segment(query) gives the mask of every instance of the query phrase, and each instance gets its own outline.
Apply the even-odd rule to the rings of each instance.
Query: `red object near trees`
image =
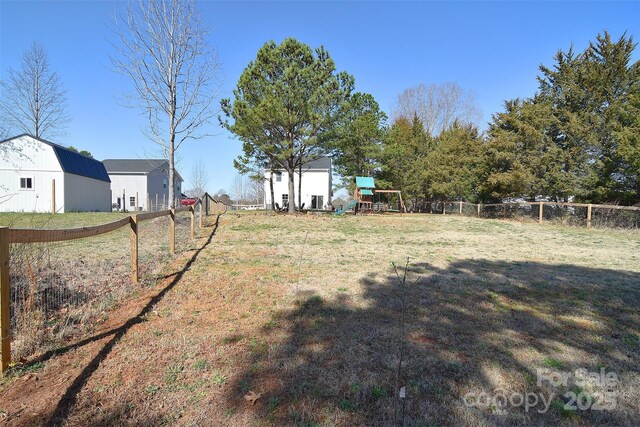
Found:
[[[195,205],[195,204],[197,201],[197,199],[195,198],[185,198],[181,199],[181,205],[184,206],[190,206]]]

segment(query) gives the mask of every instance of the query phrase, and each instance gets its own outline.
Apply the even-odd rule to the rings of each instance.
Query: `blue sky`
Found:
[[[608,29],[616,39],[624,32],[640,38],[640,2],[419,2],[380,2],[352,1],[332,2],[200,1],[199,8],[211,29],[210,44],[218,50],[222,66],[220,97],[229,97],[241,73],[260,47],[268,40],[280,42],[289,35],[313,47],[324,45],[340,69],[354,75],[357,90],[373,94],[383,110],[389,114],[398,94],[407,88],[422,83],[455,82],[463,88],[474,92],[483,117],[480,127],[484,129],[492,114],[502,109],[503,100],[534,95],[539,64],[551,65],[553,56],[558,49],[567,50],[572,44],[580,51],[600,32]],[[53,68],[57,71],[68,92],[68,107],[72,118],[65,136],[53,141],[91,151],[96,158],[140,158],[158,155],[156,146],[147,140],[141,130],[145,123],[138,110],[122,107],[122,97],[131,86],[125,78],[113,72],[109,59],[116,38],[107,25],[116,9],[126,3],[107,1],[0,1],[0,75],[4,76],[8,67],[17,67],[22,53],[34,40],[45,45]],[[229,187],[235,173],[231,162],[240,152],[240,142],[213,123],[209,129],[215,136],[187,143],[181,147],[179,170],[188,183],[193,165],[200,159],[205,160],[208,170],[210,192]]]

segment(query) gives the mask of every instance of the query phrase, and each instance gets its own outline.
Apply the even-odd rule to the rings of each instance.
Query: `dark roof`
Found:
[[[330,169],[331,167],[331,158],[329,157],[321,157],[303,165],[303,170],[316,169]]]
[[[164,159],[105,159],[103,162],[106,168],[109,173],[148,173],[154,170],[160,166],[169,162]]]
[[[28,134],[22,134],[15,137],[0,142],[2,143],[26,136],[43,143],[49,145],[53,148],[60,165],[64,172],[95,179],[107,182],[111,182],[107,172],[103,163],[91,157],[72,151],[65,147],[59,145]]]
[[[168,160],[164,159],[105,159],[103,162],[108,173],[135,174],[147,174],[153,171],[159,167],[166,164],[168,168]],[[176,176],[179,180],[183,180],[179,173],[176,170]]]
[[[302,167],[303,172],[310,170],[331,170],[331,162],[332,162],[330,157],[322,157],[306,162]],[[269,168],[265,168],[265,172],[269,170]]]

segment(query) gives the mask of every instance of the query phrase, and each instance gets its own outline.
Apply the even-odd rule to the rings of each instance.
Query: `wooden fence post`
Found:
[[[189,206],[191,224],[190,231],[190,236],[192,240],[195,239],[195,209],[193,205]]]
[[[462,211],[463,203],[462,201],[458,202],[460,203],[459,208],[459,214],[462,215]]]
[[[135,212],[137,213],[139,210],[139,194],[140,193],[136,192],[135,203]]]
[[[481,209],[481,205],[482,204],[478,203],[477,208],[477,215],[478,219],[480,217]]]
[[[11,361],[10,313],[10,277],[9,273],[10,261],[9,227],[0,227],[0,347],[1,351],[0,372],[3,373],[7,370]]]
[[[445,215],[446,215],[446,204],[444,201],[442,205],[443,206],[443,210],[442,214]]]
[[[146,210],[148,212],[152,211],[151,210],[151,200],[150,195],[151,194],[147,193]]]
[[[55,214],[56,212],[56,196],[55,183],[55,179],[52,179],[52,192],[51,209],[51,213]]]
[[[131,279],[134,284],[137,284],[139,281],[139,273],[138,250],[139,246],[138,229],[138,223],[137,214],[130,216],[130,225],[131,231],[130,235],[131,251]]]
[[[590,229],[591,229],[592,225],[592,204],[588,204],[587,213],[587,228]]]
[[[544,202],[540,202],[539,207],[539,224],[542,224],[543,220],[543,216]]]
[[[170,212],[170,249],[171,255],[175,255],[175,209],[171,209]]]
[[[154,211],[157,211],[158,209],[158,193],[156,193],[155,198],[155,202]]]
[[[202,200],[201,198],[199,205],[199,228],[202,228],[203,224],[203,216],[202,218],[203,211],[202,204]]]
[[[163,194],[162,205],[162,210],[168,209],[165,206],[165,196],[167,195]]]

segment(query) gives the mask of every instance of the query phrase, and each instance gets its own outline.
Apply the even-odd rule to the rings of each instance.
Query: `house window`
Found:
[[[287,206],[288,204],[288,194],[282,194],[282,203],[283,207]]]
[[[20,189],[33,189],[33,178],[29,177],[21,177],[20,180]]]
[[[163,178],[163,188],[166,189],[167,187],[167,179],[165,178]]]
[[[130,205],[131,207],[135,207],[136,202],[136,198],[134,197],[130,197]]]
[[[276,182],[281,182],[282,180],[282,174],[281,172],[277,172],[275,175],[276,179]]]

